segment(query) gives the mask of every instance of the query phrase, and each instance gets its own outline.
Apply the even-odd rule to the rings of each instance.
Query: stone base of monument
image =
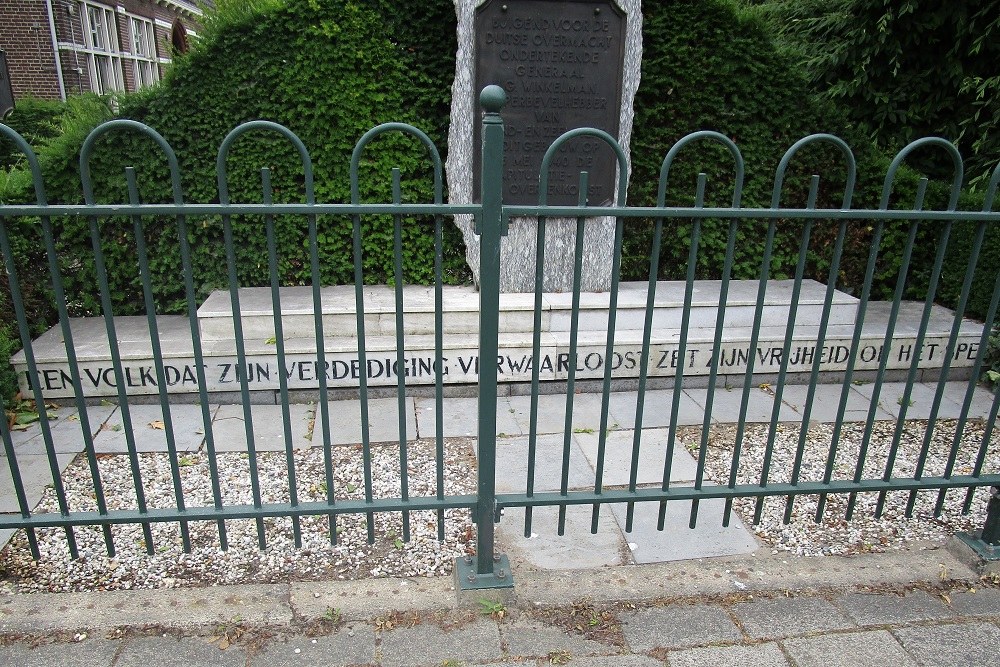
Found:
[[[285,359],[279,363],[270,289],[246,287],[238,292],[246,360],[238,362],[234,337],[234,321],[229,292],[214,292],[199,309],[197,324],[202,343],[207,390],[214,402],[239,402],[240,378],[245,376],[253,402],[274,403],[278,398],[280,376],[284,375],[293,401],[315,400],[323,373],[334,398],[355,395],[363,372],[374,395],[393,393],[402,374],[410,394],[431,393],[439,367],[448,395],[474,395],[481,361],[478,354],[479,296],[471,287],[446,287],[443,294],[442,356],[435,355],[435,301],[433,288],[410,286],[403,288],[402,364],[397,356],[396,297],[391,286],[364,287],[364,362],[360,354],[354,286],[323,287],[321,295],[325,366],[317,361],[316,321],[310,287],[289,287],[279,290]],[[772,280],[766,287],[758,344],[750,349],[757,297],[757,281],[732,281],[728,295],[720,346],[715,345],[720,286],[716,280],[695,283],[684,353],[680,351],[685,283],[658,282],[653,308],[647,371],[649,388],[671,387],[680,368],[685,387],[706,386],[716,357],[720,386],[742,386],[751,357],[755,361],[751,383],[773,382],[784,365],[789,383],[807,382],[818,356],[821,381],[840,381],[851,357],[858,301],[841,292],[834,293],[824,345],[817,345],[826,287],[810,280],[803,283],[787,358],[784,353],[793,282]],[[576,390],[600,392],[607,365],[611,364],[612,390],[633,390],[639,382],[648,284],[624,282],[618,297],[612,353],[607,355],[609,293],[584,293],[574,317],[572,294],[543,294],[540,318],[540,355],[533,357],[534,294],[501,295],[499,354],[497,360],[501,395],[527,392],[537,363],[544,393],[564,391],[570,374],[572,331],[577,330]],[[891,304],[869,303],[855,362],[856,379],[870,379],[885,355],[889,379],[904,379],[912,364],[923,303],[902,303],[890,345],[883,346]],[[196,400],[199,391],[190,323],[185,316],[160,316],[156,318],[162,351],[166,389],[175,401]],[[117,381],[103,318],[79,318],[71,322],[84,395],[97,398],[117,395]],[[126,391],[137,400],[155,400],[159,390],[146,317],[116,317],[115,323]],[[55,326],[32,344],[38,368],[37,381],[48,398],[73,396],[73,381],[60,328]],[[933,379],[942,366],[955,316],[948,309],[933,308],[917,373],[918,380]],[[965,379],[976,357],[983,325],[966,320],[961,325],[948,377]],[[30,383],[22,351],[12,359],[25,391]]]

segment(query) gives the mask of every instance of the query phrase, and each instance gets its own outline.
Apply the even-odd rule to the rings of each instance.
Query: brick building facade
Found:
[[[194,0],[0,0],[0,47],[6,54],[14,101],[28,97],[47,99],[64,99],[69,95],[86,92],[106,93],[135,90],[158,81],[174,53],[186,50],[188,38],[196,37],[197,22],[202,13]]]

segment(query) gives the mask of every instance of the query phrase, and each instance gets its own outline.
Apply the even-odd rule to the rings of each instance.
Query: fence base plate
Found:
[[[986,562],[1000,561],[1000,545],[993,545],[983,541],[979,533],[960,533],[955,534],[956,537],[974,551],[979,558]]]
[[[513,588],[514,583],[509,561],[506,555],[500,555],[495,559],[492,573],[482,574],[477,572],[477,563],[475,557],[456,558],[455,572],[458,590],[479,590],[490,589]]]

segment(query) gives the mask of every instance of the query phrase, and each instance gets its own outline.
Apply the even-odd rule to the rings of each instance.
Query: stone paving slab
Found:
[[[910,394],[910,402],[905,411],[906,419],[927,419],[931,411],[937,386],[932,383],[915,383]],[[884,383],[879,392],[878,406],[893,417],[897,419],[902,409],[901,403],[907,383]],[[942,395],[937,415],[939,419],[957,418],[960,414],[961,404],[952,399],[953,394]],[[870,402],[875,391],[875,383],[858,385],[852,389],[864,396],[864,400]],[[977,414],[969,413],[975,417],[984,417],[989,413],[980,409],[984,406],[977,403]]]
[[[167,431],[164,427],[165,419],[161,405],[135,404],[128,407],[135,439],[135,444],[137,452],[167,452]],[[180,452],[196,452],[203,444],[205,427],[200,406],[188,404],[172,404],[168,407],[176,449]],[[122,410],[119,409],[105,422],[105,426],[98,431],[94,439],[94,445],[96,453],[127,453],[128,449]],[[218,407],[213,406],[212,415]]]
[[[623,431],[612,431],[606,434],[603,482],[605,486],[626,485],[630,482],[634,437],[635,430]],[[641,433],[636,482],[640,484],[658,484],[662,482],[668,444],[669,429],[643,429]],[[670,482],[694,481],[697,463],[678,441],[673,452],[670,475]],[[600,432],[573,434],[592,469],[597,469]]]
[[[722,527],[723,499],[710,499],[699,502],[698,520],[694,529],[689,527],[692,501],[672,501],[668,503],[663,531],[657,530],[660,503],[654,502],[636,503],[634,511],[632,531],[624,534],[632,552],[632,558],[638,563],[652,563],[722,556],[755,552],[759,546],[751,532],[746,529],[738,516],[734,512],[729,527]],[[623,532],[626,528],[627,504],[616,503],[611,505],[614,516]]]
[[[0,665],[7,667],[65,667],[69,665],[78,665],[82,667],[110,667],[122,642],[96,638],[74,643],[60,643],[42,644],[36,647],[23,644],[0,645]]]
[[[990,623],[965,623],[963,624],[947,624],[898,628],[893,631],[906,650],[917,658],[919,665],[939,667],[977,667],[994,664],[1000,652],[1000,628]]]
[[[838,414],[842,391],[842,385],[836,384],[817,385],[809,416],[810,421],[829,423],[835,422]],[[866,421],[869,410],[869,398],[852,386],[849,390],[844,420],[849,421]],[[804,416],[806,400],[808,396],[808,385],[785,385],[782,394],[782,401],[796,410],[799,414]],[[885,420],[894,419],[893,414],[876,406],[875,420]]]
[[[360,401],[330,402],[330,438],[333,445],[362,443]],[[387,442],[399,440],[399,413],[397,398],[371,398],[368,405],[369,442]],[[405,400],[405,424],[407,439],[414,439],[417,434],[417,428],[413,398],[408,396]],[[324,441],[322,420],[317,417],[313,430],[312,446],[321,446]]]
[[[477,424],[474,417],[478,412],[478,398],[444,398],[443,403],[443,437],[477,437]],[[414,398],[418,433],[421,438],[436,438],[437,416],[434,398]],[[523,435],[521,427],[514,418],[509,402],[505,397],[498,397],[497,416],[497,432],[499,437]]]
[[[58,417],[49,421],[53,447],[57,453],[77,453],[83,451],[85,446],[85,439],[78,410],[72,407],[62,407],[53,411]],[[36,421],[25,431],[15,431],[11,433],[17,454],[46,454],[46,444],[39,425]],[[118,408],[113,405],[87,407],[86,412],[89,428],[91,438],[100,430],[101,426]]]
[[[565,420],[567,399],[565,394],[543,394],[538,397],[537,433],[564,433],[566,424]],[[572,429],[600,429],[602,399],[600,394],[580,393],[573,396],[573,414]],[[530,414],[531,396],[512,396],[508,398],[509,407],[515,411],[511,414],[523,434],[530,434]]]
[[[768,639],[786,637],[814,632],[852,628],[856,625],[831,603],[821,598],[776,598],[772,599],[733,604],[732,611],[740,621],[749,636],[760,639]]]
[[[684,648],[723,642],[740,642],[744,636],[725,610],[716,605],[674,605],[669,607],[643,609],[619,615],[627,644],[632,652],[645,652],[657,648]]]
[[[163,637],[153,637],[134,637],[127,640],[116,661],[115,667],[145,667],[162,662],[163,656],[170,656],[170,660],[175,664],[187,667],[245,667],[247,660],[247,651],[238,644],[221,651],[216,645],[209,643],[206,637],[180,637],[169,636]]]
[[[496,623],[484,618],[448,631],[430,623],[388,630],[380,633],[381,664],[387,667],[407,667],[440,666],[443,661],[459,659],[464,662],[480,662],[499,659],[501,655],[500,635]]]
[[[239,405],[221,405],[217,410],[212,424],[213,438],[216,451],[223,452],[248,451],[247,438],[243,407]],[[254,405],[252,409],[252,417],[254,444],[257,451],[285,451],[286,447],[284,428],[284,406],[276,405]],[[316,444],[307,437],[310,433],[314,407],[302,404],[289,404],[288,410],[292,436],[292,447],[296,449],[308,448]]]
[[[743,392],[742,388],[734,388],[730,390],[723,389],[715,390],[712,409],[712,423],[735,423],[740,413]],[[750,390],[746,419],[747,423],[770,423],[775,399],[772,393],[753,386]],[[704,412],[709,388],[691,388],[683,391],[701,407],[702,414]],[[802,418],[796,411],[787,405],[781,404],[779,411],[779,421],[798,421]]]
[[[979,589],[974,592],[965,591],[949,594],[951,607],[956,614],[964,616],[995,616],[1000,617],[1000,590],[994,589]]]
[[[952,613],[941,600],[923,591],[915,591],[892,601],[894,604],[886,604],[886,596],[877,594],[851,593],[835,597],[834,603],[859,625],[887,625],[929,620],[935,620],[951,617]]]
[[[786,667],[790,665],[777,644],[770,643],[753,646],[744,646],[706,647],[668,653],[668,664],[673,667]]]
[[[647,390],[643,402],[642,429],[665,427],[669,426],[673,412],[673,400],[674,392],[670,390]],[[609,402],[610,413],[613,418],[608,424],[617,424],[619,429],[634,429],[636,422],[637,392],[618,392],[610,395]],[[677,412],[679,425],[693,425],[702,423],[704,411],[703,407],[682,391]]]
[[[497,441],[496,474],[496,489],[498,493],[511,492],[525,492],[527,488],[529,441],[528,435],[515,438],[501,439]],[[555,434],[537,435],[536,442],[534,477],[534,491],[558,491],[561,487],[562,465],[564,453],[564,436]],[[594,473],[577,443],[575,433],[571,437],[569,463],[568,488],[594,488]]]
[[[375,634],[371,626],[364,624],[352,624],[340,628],[329,635],[312,638],[306,636],[298,635],[270,643],[259,653],[253,656],[249,663],[253,667],[331,667],[335,665],[367,664],[375,662]]]
[[[884,630],[879,631],[835,634],[815,637],[792,639],[782,642],[798,667],[882,667],[889,665],[896,667],[914,667],[918,664],[903,649],[890,633]]]
[[[46,486],[50,486],[53,482],[48,459],[45,455],[26,455],[16,455],[16,461],[29,509],[33,509],[42,498]],[[12,479],[10,463],[3,457],[0,461],[0,513],[15,513],[20,512]],[[66,469],[74,459],[74,454],[56,454],[58,466],[60,473]]]
[[[500,628],[507,655],[513,657],[545,657],[554,652],[564,651],[569,653],[574,659],[578,656],[603,655],[614,654],[620,650],[618,647],[587,639],[559,628],[536,621],[523,620],[502,623]]]
[[[552,507],[533,508],[531,537],[524,537],[524,508],[508,508],[496,530],[498,543],[502,546],[497,550],[506,553],[514,564],[525,562],[537,568],[552,570],[568,570],[589,569],[632,562],[627,553],[627,548],[619,528],[607,506],[601,508],[597,535],[591,533],[592,506],[588,505],[569,505],[566,510],[565,535],[558,536],[558,508]]]

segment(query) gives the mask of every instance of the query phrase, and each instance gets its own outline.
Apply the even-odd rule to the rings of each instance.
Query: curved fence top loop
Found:
[[[312,163],[307,149],[302,141],[294,132],[280,124],[264,120],[256,120],[241,124],[229,132],[221,144],[217,156],[216,165],[220,203],[229,204],[228,176],[226,166],[226,160],[233,143],[243,134],[254,129],[270,130],[279,133],[290,142],[299,154],[303,169],[305,182],[306,203],[310,204],[315,203],[314,192]]]
[[[12,128],[0,123],[0,135],[5,136],[11,140],[26,158],[31,172],[37,205],[46,205],[46,197],[42,180],[40,167],[37,156],[27,141],[17,132]]]
[[[804,137],[791,146],[783,156],[776,170],[775,179],[772,194],[771,208],[778,208],[784,183],[785,173],[792,159],[797,152],[809,145],[822,142],[831,143],[839,148],[847,164],[847,175],[842,203],[842,209],[850,209],[856,183],[857,171],[857,163],[853,152],[848,144],[843,140],[835,135],[823,133],[818,133]]]
[[[994,201],[998,188],[1000,185],[1000,163],[994,170],[988,184],[983,209],[984,212],[990,212],[992,209]]]
[[[443,172],[440,154],[436,146],[426,133],[410,124],[394,122],[381,124],[369,130],[359,139],[352,152],[350,176],[351,182],[351,204],[360,204],[359,168],[361,157],[367,144],[377,137],[390,132],[400,132],[416,137],[428,150],[431,156],[434,168],[434,203],[443,203]]]
[[[952,159],[954,168],[954,176],[947,210],[951,211],[956,210],[964,176],[964,170],[963,159],[955,146],[945,139],[938,137],[926,137],[912,142],[899,151],[888,168],[883,187],[879,208],[883,211],[887,209],[897,171],[908,155],[916,149],[928,146],[936,146],[945,150]]]
[[[741,152],[734,142],[728,137],[718,132],[706,130],[691,133],[680,139],[673,145],[664,158],[661,166],[657,199],[657,206],[664,207],[666,200],[666,193],[669,173],[672,163],[681,149],[694,142],[704,140],[710,140],[720,143],[728,149],[735,162],[736,174],[732,203],[732,208],[738,208],[740,205],[745,174],[745,162]]]
[[[557,150],[564,144],[577,137],[586,136],[594,137],[603,141],[614,151],[618,164],[619,180],[614,206],[624,206],[626,199],[628,169],[624,151],[618,141],[607,132],[596,128],[577,128],[568,131],[559,136],[549,147],[543,157],[541,164],[539,178],[539,205],[543,206],[547,205],[548,174],[551,162]]]
[[[171,181],[174,203],[182,203],[182,193],[179,167],[175,152],[163,136],[152,128],[140,122],[128,119],[115,119],[104,122],[92,130],[85,140],[80,155],[81,183],[84,191],[85,203],[94,204],[93,182],[91,178],[90,161],[97,139],[112,130],[119,129],[128,129],[136,131],[149,137],[160,147],[167,159],[171,177]]]

